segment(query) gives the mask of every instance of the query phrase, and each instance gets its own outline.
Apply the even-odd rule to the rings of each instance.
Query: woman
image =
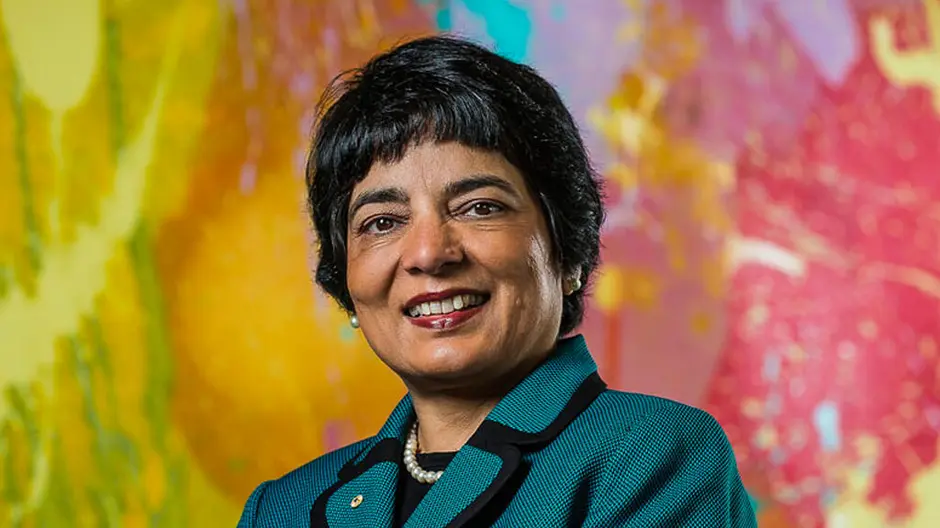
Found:
[[[607,390],[581,336],[568,337],[583,320],[585,285],[597,265],[603,212],[599,185],[574,122],[555,90],[532,69],[506,60],[470,42],[439,36],[412,41],[379,56],[334,87],[316,133],[308,166],[309,206],[320,242],[316,281],[345,309],[379,358],[401,377],[408,391],[376,436],[327,454],[278,479],[261,484],[247,500],[240,527],[388,527],[501,526],[514,527],[709,526],[757,526],[732,451],[719,425],[707,413],[664,399]]]

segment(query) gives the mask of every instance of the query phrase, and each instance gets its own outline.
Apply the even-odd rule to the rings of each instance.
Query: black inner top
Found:
[[[392,526],[402,527],[431,487],[432,485],[419,482],[413,478],[406,468],[402,466],[399,475],[395,522]],[[457,453],[455,452],[437,453],[416,454],[416,459],[420,467],[427,471],[443,471]]]

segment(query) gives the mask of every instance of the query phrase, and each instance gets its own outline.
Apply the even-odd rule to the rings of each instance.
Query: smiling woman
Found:
[[[402,379],[409,391],[377,435],[323,456],[277,480],[261,484],[246,502],[241,527],[327,526],[756,526],[730,447],[718,423],[704,412],[665,399],[607,390],[581,335],[571,335],[583,319],[585,287],[598,263],[600,229],[603,217],[600,187],[572,117],[551,85],[533,71],[466,41],[440,36],[411,41],[373,59],[329,90],[308,163],[309,204],[320,244],[316,280],[348,313],[378,357]]]

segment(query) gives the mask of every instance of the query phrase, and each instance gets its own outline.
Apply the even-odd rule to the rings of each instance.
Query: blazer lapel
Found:
[[[478,513],[508,482],[519,466],[521,455],[519,449],[509,443],[490,446],[491,451],[467,443],[457,454],[447,467],[442,476],[430,489],[405,524],[405,528],[422,528],[463,526]]]
[[[442,476],[429,490],[406,523],[404,528],[454,528],[474,525],[473,520],[507,485],[520,469],[523,452],[537,450],[552,440],[606,389],[606,385],[597,374],[596,366],[581,335],[559,342],[555,352],[499,402],[480,427],[445,469]]]
[[[310,513],[310,528],[331,528],[360,527],[391,528],[392,526],[403,446],[402,442],[408,425],[413,419],[413,407],[409,395],[401,400],[371,444],[339,471],[337,482],[317,497]]]
[[[325,510],[324,515],[330,528],[361,527],[391,528],[399,466],[394,461],[382,461],[369,466],[361,474],[334,490],[329,496],[324,505]]]

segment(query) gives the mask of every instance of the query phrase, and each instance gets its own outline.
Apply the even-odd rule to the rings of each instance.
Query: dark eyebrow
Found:
[[[482,188],[495,187],[516,197],[520,197],[519,192],[507,181],[495,175],[482,174],[470,176],[447,184],[445,188],[445,195],[449,200]],[[409,200],[407,193],[400,188],[393,187],[366,190],[358,195],[350,207],[349,218],[354,218],[358,210],[367,205],[385,203],[407,204]]]
[[[388,203],[407,204],[409,199],[405,191],[399,188],[392,187],[388,188],[382,188],[367,190],[358,195],[351,205],[350,208],[349,218],[353,218],[358,210],[367,205],[371,204]]]
[[[488,174],[479,174],[470,176],[454,182],[448,183],[445,189],[445,194],[449,200],[459,196],[482,188],[495,187],[520,199],[520,193],[506,180],[497,176]]]

